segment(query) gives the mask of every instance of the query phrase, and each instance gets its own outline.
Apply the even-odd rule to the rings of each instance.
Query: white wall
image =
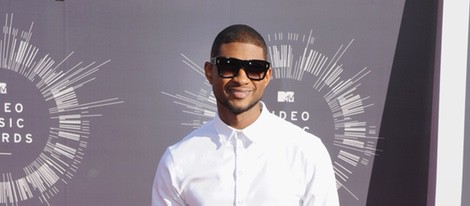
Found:
[[[441,51],[439,105],[438,136],[436,183],[436,190],[435,205],[440,206],[452,206],[461,205],[462,201],[462,185],[463,179],[464,135],[465,103],[467,60],[469,5],[469,0],[455,0],[447,1],[443,0],[442,38]]]

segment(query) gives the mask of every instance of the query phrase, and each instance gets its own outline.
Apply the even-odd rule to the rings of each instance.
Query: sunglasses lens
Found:
[[[245,70],[249,78],[255,80],[260,80],[264,78],[266,74],[266,72],[269,68],[269,63],[265,61],[257,60],[252,60],[248,62],[248,63]]]
[[[235,60],[226,58],[222,58],[224,59],[217,59],[217,66],[219,73],[220,76],[226,78],[233,78],[236,74],[240,68],[239,65],[241,64]]]
[[[249,79],[255,80],[259,80],[264,79],[266,73],[269,68],[269,62],[261,60],[251,60],[245,61],[233,58],[217,57],[215,62],[217,66],[218,70],[220,76],[224,78],[232,78],[236,76],[241,68],[243,68],[245,72]]]

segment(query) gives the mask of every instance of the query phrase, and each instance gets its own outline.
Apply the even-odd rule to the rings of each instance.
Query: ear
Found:
[[[269,69],[266,74],[264,81],[266,82],[266,87],[268,85],[272,77],[272,68],[269,68]]]
[[[206,78],[211,85],[212,85],[213,78],[212,74],[213,76],[212,69],[213,65],[210,63],[209,62],[205,62],[204,66],[204,70]]]

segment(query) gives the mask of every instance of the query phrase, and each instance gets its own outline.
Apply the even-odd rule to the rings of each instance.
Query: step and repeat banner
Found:
[[[113,205],[150,205],[151,189],[157,164],[165,149],[216,115],[216,107],[211,89],[203,74],[203,63],[208,60],[212,42],[218,32],[229,25],[239,23],[251,25],[266,38],[274,74],[264,98],[269,111],[320,137],[325,144],[332,158],[342,205],[367,205],[374,160],[379,161],[382,155],[398,153],[378,144],[397,137],[381,135],[380,131],[406,0],[346,1],[340,0],[288,1],[248,0],[232,1],[206,0],[202,1],[124,0],[64,0],[60,1],[44,0],[9,1],[3,0],[0,4],[0,108],[0,206],[48,205],[52,206]]]

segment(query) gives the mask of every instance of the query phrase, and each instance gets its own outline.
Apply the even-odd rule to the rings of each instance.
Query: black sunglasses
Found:
[[[212,64],[217,66],[219,76],[223,78],[233,78],[237,75],[241,68],[243,68],[248,78],[252,80],[261,80],[265,78],[266,74],[270,67],[270,62],[263,60],[241,60],[236,58],[224,57],[215,57],[211,59],[211,64]]]

